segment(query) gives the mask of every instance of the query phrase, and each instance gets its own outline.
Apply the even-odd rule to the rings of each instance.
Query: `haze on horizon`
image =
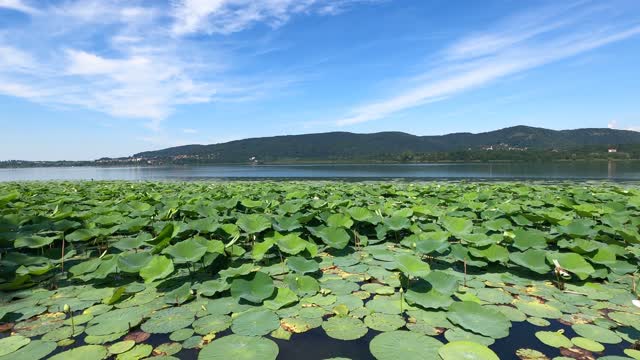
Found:
[[[115,157],[184,144],[208,144],[253,137],[335,131],[359,132],[401,131],[418,135],[434,135],[457,132],[483,132],[516,125],[561,129],[592,127],[640,130],[640,111],[637,104],[640,93],[640,2],[633,0],[520,1],[266,0],[127,0],[0,0],[0,120],[3,136],[0,146],[0,160],[87,160],[106,156]]]

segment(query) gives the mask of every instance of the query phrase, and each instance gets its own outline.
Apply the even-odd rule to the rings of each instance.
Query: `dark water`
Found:
[[[640,180],[640,161],[600,161],[596,162],[507,163],[466,163],[444,164],[365,164],[283,165],[221,165],[199,166],[143,167],[68,167],[44,168],[0,169],[0,181],[43,180],[180,180],[225,179],[490,179],[519,179],[560,180],[564,179],[579,180]]]

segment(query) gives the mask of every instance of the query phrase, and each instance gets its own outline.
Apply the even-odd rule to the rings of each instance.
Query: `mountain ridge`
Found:
[[[394,156],[405,153],[440,153],[497,149],[512,151],[543,150],[565,150],[593,146],[605,146],[636,145],[640,144],[640,132],[605,128],[588,128],[561,130],[555,130],[521,125],[479,133],[462,132],[440,135],[427,135],[421,136],[395,131],[389,131],[373,133],[355,133],[340,131],[294,135],[284,135],[250,138],[208,145],[193,144],[137,153],[132,158],[153,159],[194,159],[215,163],[234,163],[254,161],[330,161],[354,159],[371,159]]]

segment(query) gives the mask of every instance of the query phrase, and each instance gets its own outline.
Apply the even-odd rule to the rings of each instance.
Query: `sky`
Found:
[[[592,127],[640,130],[640,1],[536,0],[173,0],[0,0],[0,160],[85,160],[133,155],[138,152],[194,143],[210,144],[252,137],[337,131],[359,132],[401,131],[419,135],[435,135],[456,132],[482,132],[517,125],[562,129]]]

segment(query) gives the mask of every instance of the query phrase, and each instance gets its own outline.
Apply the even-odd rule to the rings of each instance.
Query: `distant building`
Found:
[[[611,147],[609,148],[608,149],[608,153],[617,153],[617,148]]]

